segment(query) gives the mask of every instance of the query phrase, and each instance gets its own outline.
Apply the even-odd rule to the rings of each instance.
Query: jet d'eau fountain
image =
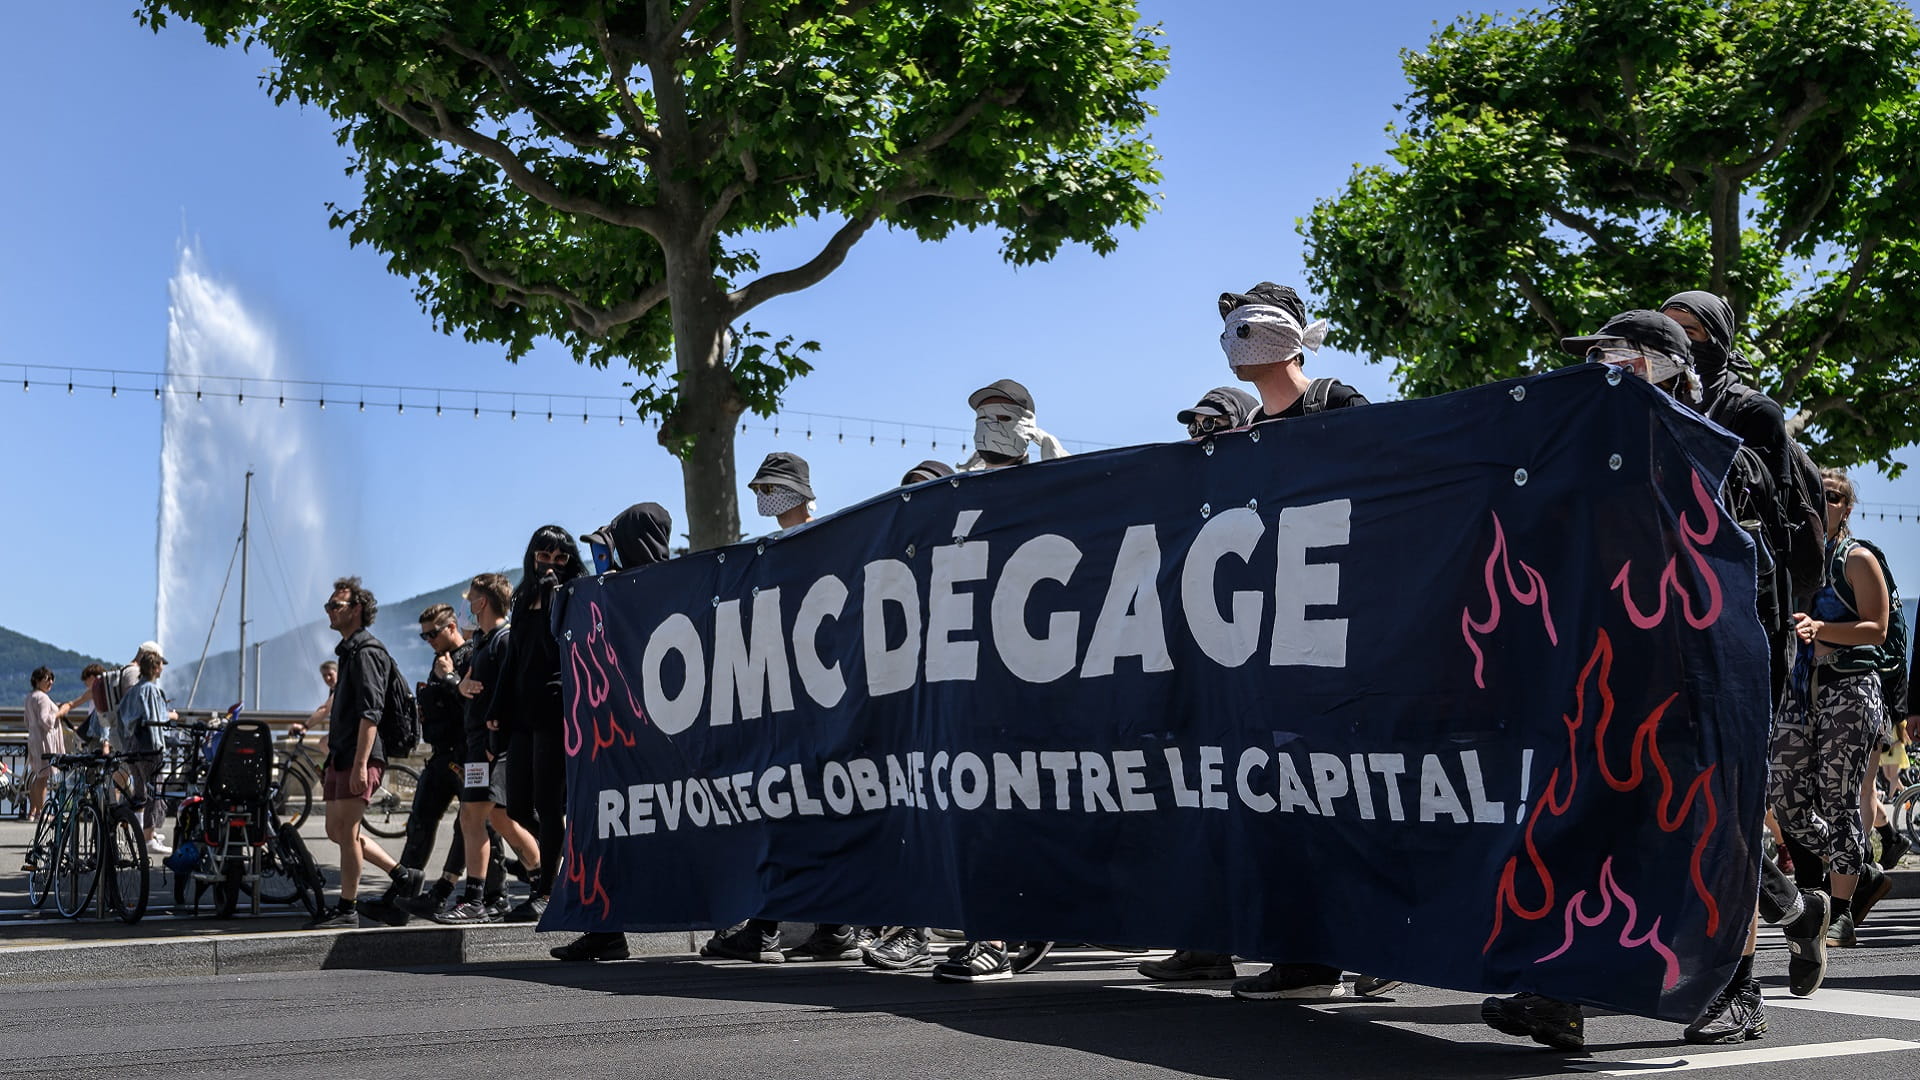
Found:
[[[266,387],[295,375],[269,324],[248,307],[234,286],[211,275],[197,246],[183,244],[170,286],[166,370],[170,391],[163,399],[157,553],[156,627],[173,663],[166,677],[169,693],[183,705],[196,674],[201,675],[195,706],[228,705],[239,690],[239,567],[232,561],[242,524],[245,475],[251,467],[248,641],[267,645],[248,648],[244,699],[251,705],[290,706],[289,694],[313,697],[314,669],[332,648],[315,606],[331,582],[322,545],[323,460],[309,417],[276,406],[272,394],[201,396],[200,377],[238,378]],[[209,641],[207,669],[197,673],[199,657]]]

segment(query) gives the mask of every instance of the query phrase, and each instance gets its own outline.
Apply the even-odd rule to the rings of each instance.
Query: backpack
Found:
[[[1886,638],[1881,646],[1857,645],[1840,649],[1828,663],[1838,673],[1878,672],[1881,684],[1884,710],[1886,717],[1905,717],[1908,692],[1906,662],[1909,633],[1897,588],[1885,554],[1873,542],[1845,536],[1836,545],[1830,567],[1831,583],[1836,594],[1852,613],[1859,616],[1854,590],[1843,574],[1844,562],[1852,546],[1864,547],[1878,560],[1889,593],[1890,615]]]
[[[1773,527],[1782,517],[1777,488],[1771,475],[1755,451],[1744,444],[1737,448],[1721,488],[1721,501],[1728,513],[1753,539],[1756,553],[1756,600],[1757,614],[1770,636],[1785,630],[1791,599],[1789,575],[1775,545],[1780,542]]]
[[[404,758],[412,754],[421,742],[422,730],[417,702],[411,689],[400,674],[397,665],[384,646],[376,642],[361,648],[378,648],[388,658],[388,670],[378,734],[388,760]]]
[[[1303,415],[1311,415],[1327,410],[1332,385],[1338,380],[1328,377],[1312,379],[1303,399]]]
[[[1817,466],[1798,442],[1788,437],[1784,442],[1787,470],[1785,486],[1773,482],[1777,511],[1767,519],[1770,547],[1786,578],[1782,599],[1789,601],[1789,606],[1804,607],[1814,592],[1827,583],[1827,568],[1824,496]],[[1739,380],[1730,381],[1706,412],[1707,418],[1727,427],[1725,415],[1735,399],[1761,395],[1759,391]]]

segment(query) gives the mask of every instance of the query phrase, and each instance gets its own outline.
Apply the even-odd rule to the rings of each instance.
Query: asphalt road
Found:
[[[1739,1047],[1688,1048],[1673,1025],[1626,1016],[1589,1015],[1586,1055],[1560,1054],[1488,1031],[1478,1021],[1477,994],[1407,987],[1389,1001],[1352,1000],[1315,1004],[1237,1002],[1216,984],[1154,985],[1133,974],[1134,955],[1068,950],[1012,982],[973,987],[943,986],[920,974],[883,974],[852,964],[792,964],[776,967],[680,959],[596,965],[502,964],[416,972],[349,971],[0,988],[0,1031],[8,1034],[0,1075],[160,1075],[170,1077],[568,1077],[883,1077],[892,1080],[1033,1076],[1088,1078],[1196,1076],[1251,1080],[1287,1077],[1498,1078],[1687,1072],[1711,1068],[1720,1079],[1920,1076],[1920,900],[1895,900],[1879,907],[1856,949],[1836,950],[1825,989],[1807,1000],[1784,995],[1785,956],[1777,934],[1763,934],[1760,972],[1770,985],[1769,1035]]]

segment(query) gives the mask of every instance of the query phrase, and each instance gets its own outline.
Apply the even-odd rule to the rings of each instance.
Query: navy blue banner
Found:
[[[1736,442],[1640,380],[1591,365],[1425,400],[1338,411],[1187,442],[1103,452],[903,488],[791,532],[572,585],[554,614],[565,639],[570,822],[565,874],[542,929],[629,930],[722,926],[746,918],[955,927],[977,937],[1115,942],[1231,951],[1484,992],[1531,991],[1667,1019],[1691,1020],[1729,978],[1753,914],[1768,731],[1766,644],[1755,614],[1753,544],[1713,501]]]

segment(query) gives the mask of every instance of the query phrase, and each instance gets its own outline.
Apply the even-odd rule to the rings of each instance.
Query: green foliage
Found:
[[[1555,339],[1590,330],[1619,309],[1656,306],[1674,292],[1705,287],[1732,300],[1766,388],[1788,406],[1819,458],[1838,465],[1871,461],[1897,473],[1890,454],[1920,437],[1920,322],[1907,298],[1920,265],[1920,223],[1912,211],[1920,153],[1920,41],[1911,10],[1894,0],[1569,0],[1510,18],[1467,16],[1440,30],[1423,51],[1402,54],[1411,89],[1389,165],[1358,166],[1342,193],[1318,203],[1303,225],[1311,285],[1326,297],[1336,346],[1396,361],[1396,379],[1411,394],[1435,393],[1565,364]]]
[[[1157,28],[1138,27],[1134,0],[732,0],[140,0],[140,18],[157,29],[174,16],[197,24],[214,44],[261,47],[273,57],[262,83],[275,100],[326,109],[365,189],[358,206],[333,208],[332,224],[384,253],[443,331],[501,345],[517,360],[543,335],[564,340],[581,362],[628,365],[640,376],[636,405],[663,420],[668,442],[711,422],[678,424],[682,411],[767,411],[805,366],[794,348],[750,345],[723,363],[719,344],[727,327],[763,301],[817,283],[875,223],[937,241],[957,228],[999,230],[1005,259],[1022,264],[1049,259],[1067,242],[1111,251],[1117,226],[1139,226],[1152,204],[1156,154],[1140,133],[1150,111],[1143,99],[1167,70]],[[812,261],[769,274],[739,237],[821,218],[845,222]],[[680,379],[661,377],[676,359]]]

